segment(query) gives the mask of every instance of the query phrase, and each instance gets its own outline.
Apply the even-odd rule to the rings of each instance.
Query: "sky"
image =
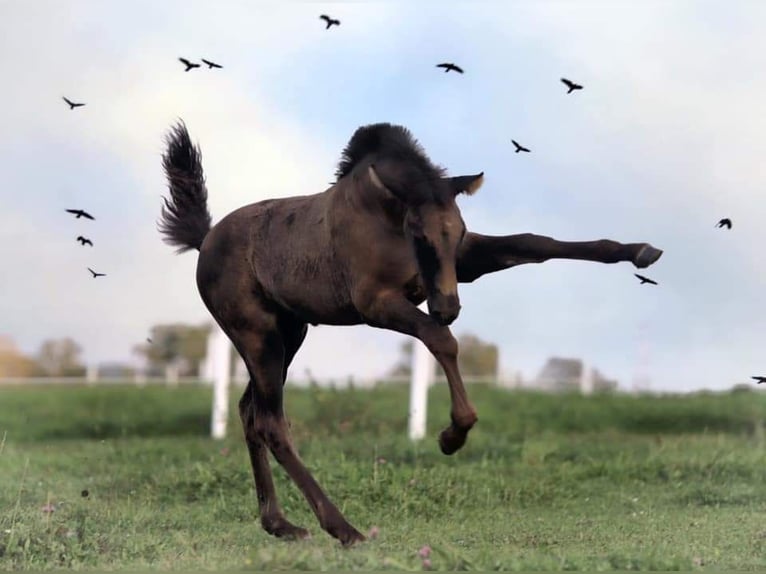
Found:
[[[533,378],[549,356],[579,357],[628,389],[638,384],[654,390],[725,389],[766,371],[766,75],[766,4],[759,2],[656,1],[347,3],[194,2],[0,1],[0,174],[0,258],[0,334],[10,335],[24,352],[34,353],[45,338],[71,336],[82,345],[87,363],[137,360],[131,351],[156,323],[210,321],[194,284],[196,253],[177,254],[161,241],[156,225],[166,188],[160,162],[165,132],[180,117],[202,149],[214,222],[242,205],[266,199],[324,191],[343,148],[357,126],[383,121],[407,125],[431,157],[455,175],[485,171],[485,184],[476,195],[458,199],[469,230],[488,234],[538,233],[564,240],[648,241],[665,253],[647,272],[660,286],[639,286],[632,265],[561,261],[512,268],[460,287],[462,310],[452,332],[474,334],[499,345],[502,371]],[[405,336],[368,327],[313,327],[290,372],[298,377],[308,369],[318,378],[382,376],[396,361]],[[224,69],[184,71],[177,57],[218,61]],[[76,220],[63,210],[74,207],[89,210],[97,221]],[[583,83],[586,89],[567,96],[561,76]],[[434,64],[455,61],[466,74],[442,73]],[[321,13],[341,19],[341,25],[325,31]],[[734,220],[732,231],[714,228],[722,216]],[[533,151],[514,155],[511,137]],[[62,96],[88,104],[70,112]],[[95,241],[92,249],[74,242],[80,233]],[[86,266],[108,274],[94,282]]]

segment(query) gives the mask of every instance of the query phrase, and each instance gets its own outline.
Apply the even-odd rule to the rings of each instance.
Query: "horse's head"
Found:
[[[478,190],[483,181],[483,174],[425,180],[419,180],[391,173],[391,166],[383,164],[379,167],[371,164],[368,168],[370,179],[375,186],[389,191],[405,204],[404,232],[412,244],[421,275],[425,283],[429,313],[440,325],[449,325],[457,318],[460,308],[456,270],[457,249],[467,231],[455,198],[461,193],[472,194]]]

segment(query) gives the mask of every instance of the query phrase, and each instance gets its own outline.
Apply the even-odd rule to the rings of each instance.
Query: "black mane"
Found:
[[[388,123],[377,123],[358,128],[349,141],[342,153],[335,175],[338,180],[352,172],[356,165],[364,159],[368,154],[374,154],[406,163],[418,171],[424,180],[444,178],[445,172],[443,168],[432,163],[421,146],[406,127]]]

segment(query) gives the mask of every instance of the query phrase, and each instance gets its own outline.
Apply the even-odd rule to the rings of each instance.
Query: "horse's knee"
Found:
[[[448,329],[439,327],[438,329],[430,330],[424,334],[423,341],[430,351],[437,359],[440,358],[444,360],[456,360],[458,353],[458,342]]]

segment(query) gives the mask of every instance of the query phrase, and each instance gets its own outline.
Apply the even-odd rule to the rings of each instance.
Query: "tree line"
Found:
[[[202,376],[201,368],[206,355],[208,338],[212,324],[193,325],[178,323],[153,325],[145,342],[135,345],[132,349],[133,354],[144,359],[146,365],[145,374],[149,376],[165,376],[171,366],[177,376],[196,377]],[[83,348],[71,337],[45,339],[35,354],[27,355],[20,352],[11,344],[0,342],[0,377],[85,377],[87,369],[82,358]],[[463,334],[458,337],[460,350],[458,359],[461,371],[466,376],[494,378],[498,371],[499,352],[497,346],[486,342],[471,334]],[[388,374],[393,377],[408,377],[411,373],[413,339],[401,343],[399,360],[393,365]],[[102,372],[108,369],[106,376],[133,376],[134,368],[128,365],[108,365],[101,368]],[[441,368],[437,364],[436,375],[440,374]],[[237,353],[231,350],[235,358]]]

